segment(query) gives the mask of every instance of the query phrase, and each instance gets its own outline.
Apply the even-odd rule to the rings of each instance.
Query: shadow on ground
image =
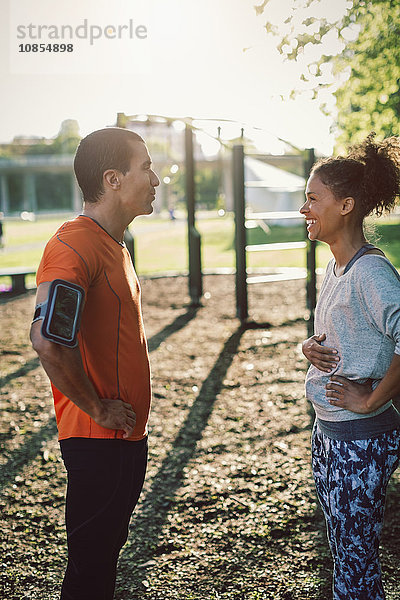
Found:
[[[184,473],[184,468],[193,456],[196,450],[196,444],[201,437],[212,411],[216,398],[222,387],[222,383],[233,358],[237,351],[244,329],[240,327],[229,337],[208,376],[204,381],[199,393],[190,410],[185,421],[174,442],[173,449],[163,462],[152,483],[151,489],[147,495],[141,506],[140,513],[135,516],[132,528],[136,531],[125,546],[123,562],[136,564],[146,562],[153,554],[166,519],[175,493],[182,484]]]

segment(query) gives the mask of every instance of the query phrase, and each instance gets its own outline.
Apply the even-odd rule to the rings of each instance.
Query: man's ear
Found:
[[[353,197],[348,197],[341,200],[341,213],[342,215],[346,215],[353,211],[355,207],[355,201]]]
[[[103,176],[104,188],[108,187],[112,189],[113,190],[118,190],[120,187],[120,183],[119,176],[117,171],[113,169],[111,169],[104,172]]]

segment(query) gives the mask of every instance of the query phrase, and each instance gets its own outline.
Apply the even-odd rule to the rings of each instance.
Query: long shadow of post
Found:
[[[171,335],[176,332],[184,328],[196,315],[199,307],[189,307],[186,313],[180,315],[172,322],[163,328],[160,332],[149,338],[148,343],[148,348],[150,353],[156,350],[161,344],[166,339]]]
[[[40,452],[42,447],[42,442],[52,439],[57,434],[57,427],[54,417],[50,417],[49,422],[42,426],[38,431],[26,436],[23,444],[18,448],[13,451],[9,459],[0,469],[0,492],[15,479],[15,477],[25,466],[35,459]]]
[[[225,375],[237,351],[244,328],[240,327],[227,340],[213,367],[204,382],[199,393],[190,410],[174,442],[172,450],[164,460],[152,483],[151,489],[146,496],[133,524],[135,535],[128,541],[121,560],[122,568],[125,561],[128,569],[133,565],[146,562],[153,554],[176,492],[182,484],[184,476],[184,468],[195,453],[197,441],[201,438],[213,409],[216,398],[221,389]]]
[[[0,377],[0,385],[2,390],[11,380],[17,379],[26,375],[32,370],[36,369],[39,365],[39,357],[34,357],[23,364],[14,371],[4,376]]]

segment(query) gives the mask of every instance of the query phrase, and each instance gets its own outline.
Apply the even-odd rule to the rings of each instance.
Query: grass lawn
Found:
[[[187,270],[187,226],[184,218],[173,222],[156,215],[136,219],[130,228],[135,237],[136,266],[139,274],[144,275],[174,271],[183,272]],[[36,267],[39,263],[45,244],[60,224],[67,220],[67,215],[39,219],[34,222],[15,220],[5,221],[5,245],[0,254],[0,268],[21,266]],[[202,263],[204,269],[235,268],[234,240],[234,221],[232,213],[219,218],[214,213],[202,214],[197,222],[197,227],[202,237]],[[247,253],[247,263],[249,268],[277,267],[305,267],[306,261],[304,250],[286,250],[284,251],[252,252]],[[400,269],[400,222],[380,220],[376,222],[374,242],[381,247],[396,267]],[[247,230],[248,245],[267,243],[304,240],[304,229],[302,225],[281,227],[272,225],[268,234],[259,227]],[[329,249],[325,244],[317,244],[317,267],[324,268],[331,256]],[[34,285],[34,279],[30,278],[27,285]],[[3,277],[2,284],[10,284]]]

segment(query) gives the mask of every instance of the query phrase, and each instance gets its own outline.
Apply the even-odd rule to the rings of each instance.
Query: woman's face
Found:
[[[319,240],[328,243],[334,242],[343,227],[343,223],[342,202],[336,198],[330,188],[326,186],[316,174],[313,174],[308,181],[306,191],[306,201],[300,209],[300,213],[305,217],[307,226],[308,238],[311,240]]]

